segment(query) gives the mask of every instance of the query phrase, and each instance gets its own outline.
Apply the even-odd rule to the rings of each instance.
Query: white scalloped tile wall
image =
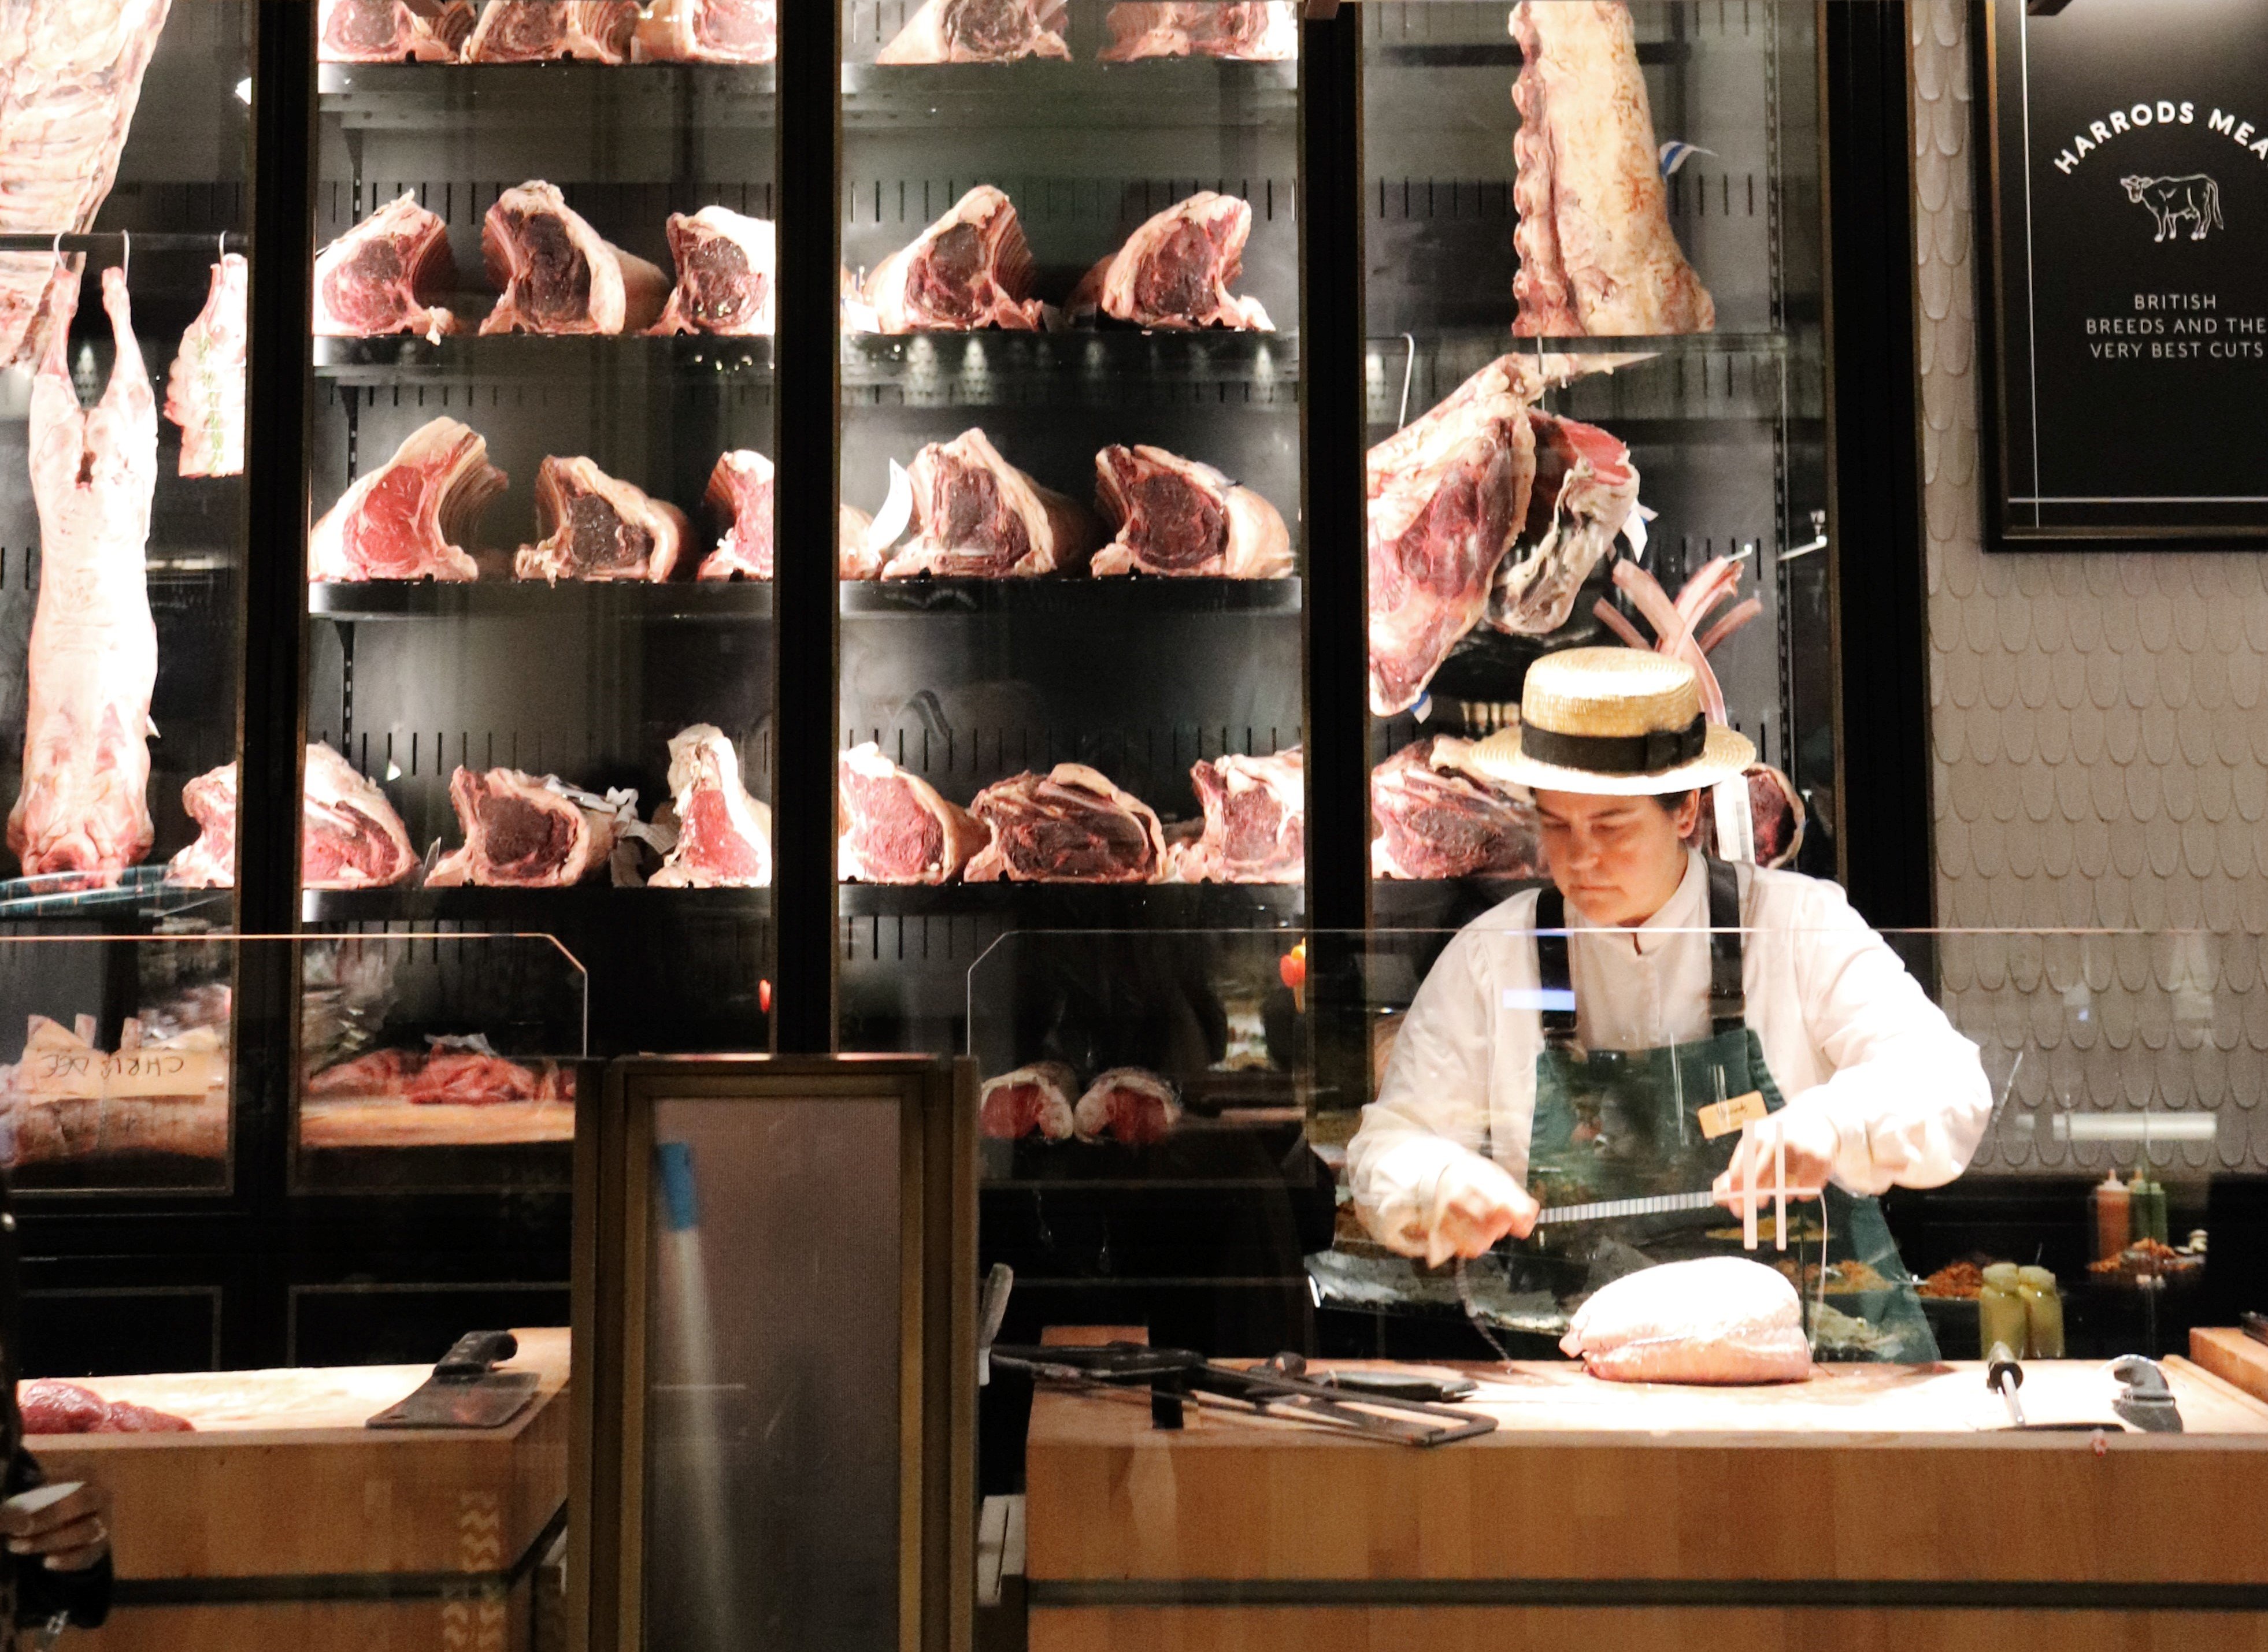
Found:
[[[2214,1139],[2154,1148],[2153,1160],[2169,1169],[2268,1168],[2268,716],[2263,710],[2268,616],[2261,557],[2226,554],[1984,554],[1982,550],[1975,206],[1968,0],[1915,0],[1911,7],[1918,316],[1939,923],[1952,929],[2090,928],[2211,932],[2053,943],[1977,936],[1948,943],[1939,959],[1945,1003],[2009,1094],[1976,1168],[2068,1172],[2132,1163],[2137,1149],[2057,1142],[2054,1112],[2168,1108],[2218,1113]]]

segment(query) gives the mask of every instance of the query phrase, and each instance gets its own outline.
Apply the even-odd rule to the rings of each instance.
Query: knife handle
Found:
[[[463,1380],[485,1375],[496,1365],[513,1358],[519,1350],[516,1340],[508,1331],[472,1332],[460,1338],[433,1369],[436,1377]]]

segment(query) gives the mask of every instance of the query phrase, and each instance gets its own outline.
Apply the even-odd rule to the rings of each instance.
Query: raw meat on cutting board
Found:
[[[1105,20],[1115,39],[1100,55],[1102,61],[1121,62],[1201,55],[1230,61],[1289,62],[1297,58],[1299,40],[1297,0],[1245,0],[1241,3],[1157,4],[1135,2],[1113,4]]]
[[[939,885],[952,881],[989,840],[988,829],[971,814],[943,798],[932,787],[885,757],[878,745],[869,741],[841,754],[838,762],[838,877],[846,880],[895,885]]]
[[[1012,1141],[1035,1135],[1049,1141],[1068,1141],[1075,1133],[1073,1098],[1077,1090],[1077,1077],[1070,1067],[1058,1061],[1042,1061],[1018,1068],[984,1082],[980,1097],[980,1130],[987,1138]]]
[[[1535,436],[1535,470],[1524,529],[1492,577],[1484,617],[1496,630],[1516,635],[1546,635],[1567,623],[1583,584],[1601,560],[1608,556],[1638,502],[1639,478],[1625,444],[1603,429],[1530,407],[1528,416]]]
[[[319,11],[317,58],[322,63],[456,62],[474,28],[477,15],[470,0],[323,0]]]
[[[1729,1385],[1801,1381],[1812,1375],[1813,1362],[1803,1327],[1801,1302],[1792,1282],[1769,1266],[1739,1257],[1712,1257],[1646,1267],[1603,1287],[1577,1310],[1560,1345],[1565,1353],[1582,1359],[1590,1375],[1608,1380]]]
[[[310,577],[315,581],[422,580],[464,582],[478,579],[478,566],[459,541],[471,537],[487,504],[507,486],[506,474],[488,463],[485,439],[453,419],[438,418],[414,431],[387,462],[358,479],[313,528],[310,540]]]
[[[1098,521],[1079,503],[1043,487],[1006,462],[981,430],[971,429],[949,444],[932,444],[920,450],[909,470],[913,493],[915,537],[893,554],[881,573],[884,579],[902,579],[922,575],[986,577],[1025,577],[1084,571],[1102,536]]]
[[[425,881],[428,888],[459,886],[556,888],[571,886],[605,870],[617,834],[614,815],[586,809],[554,789],[543,779],[503,767],[482,773],[459,767],[451,778],[451,798],[467,843],[438,862]]]
[[[1198,840],[1173,846],[1171,870],[1175,881],[1248,884],[1298,884],[1304,881],[1304,765],[1301,747],[1265,757],[1227,755],[1193,765],[1190,775],[1203,811],[1204,828]]]
[[[637,61],[766,63],[777,61],[778,0],[653,0],[646,16],[636,27],[633,53]]]
[[[1162,879],[1166,853],[1161,826],[1153,810],[1091,767],[1066,762],[1044,775],[1027,772],[984,788],[973,800],[970,811],[989,831],[988,845],[967,863],[962,877],[968,882],[999,880],[1094,883],[1151,883]]]
[[[548,334],[615,334],[643,330],[657,321],[674,285],[661,268],[607,241],[567,205],[562,192],[546,181],[535,180],[503,192],[484,217],[482,240],[487,277],[503,296],[481,327],[483,335],[519,330]]]
[[[1513,92],[1522,122],[1514,142],[1518,317],[1513,330],[1521,336],[1682,334],[1713,331],[1716,307],[1671,233],[1653,128],[1630,14],[1622,0],[1520,0],[1509,23],[1526,60]]]
[[[772,880],[771,819],[770,808],[749,795],[741,782],[739,757],[732,741],[716,726],[703,723],[689,726],[670,740],[667,779],[677,818],[678,841],[650,883],[656,888],[769,887]]]
[[[1097,500],[1107,519],[1117,530],[1115,540],[1094,555],[1089,571],[1097,577],[1132,573],[1253,579],[1285,578],[1294,567],[1289,533],[1282,517],[1267,499],[1211,466],[1152,447],[1113,445],[1097,454]]]
[[[845,307],[851,329],[895,335],[919,331],[1043,330],[1053,320],[1049,306],[1029,297],[1037,269],[1013,203],[1002,190],[979,184],[907,246],[888,257],[870,274]]]
[[[18,1385],[17,1400],[26,1435],[194,1432],[194,1425],[185,1419],[131,1402],[107,1402],[93,1390],[57,1378],[22,1380]]]
[[[693,215],[671,214],[666,231],[678,278],[660,317],[649,330],[657,336],[703,332],[730,336],[771,335],[776,329],[776,233],[773,223],[711,205]]]
[[[572,58],[608,64],[627,63],[640,10],[637,0],[488,0],[464,50],[465,61],[472,62],[533,62]]]
[[[1202,190],[1150,218],[1116,253],[1100,261],[1081,282],[1066,307],[1073,319],[1101,314],[1147,327],[1193,329],[1212,327],[1273,332],[1273,323],[1258,298],[1236,297],[1228,290],[1240,275],[1254,216],[1249,203],[1237,197]]]
[[[1543,876],[1545,864],[1533,797],[1523,789],[1502,785],[1470,763],[1474,743],[1445,735],[1416,740],[1372,771],[1371,804],[1375,834],[1371,843],[1373,874],[1384,879],[1431,879],[1484,876],[1529,878]]]
[[[57,284],[46,352],[33,385],[28,425],[31,488],[40,522],[41,553],[38,594],[29,641],[21,789],[8,820],[7,840],[26,876],[69,875],[62,888],[107,888],[148,853],[156,835],[148,804],[150,710],[158,651],[144,572],[156,474],[157,406],[133,327],[125,276],[114,268],[102,273],[102,296],[117,349],[108,386],[93,409],[82,409],[65,359],[69,322],[78,294],[76,275]]]
[[[381,1050],[324,1068],[308,1078],[304,1091],[310,1102],[351,1098],[371,1101],[387,1100],[419,1106],[457,1105],[487,1106],[574,1098],[574,1073],[549,1061],[525,1064],[489,1052],[485,1046],[471,1049],[442,1047],[424,1053],[395,1049]]]
[[[316,260],[313,331],[318,337],[372,337],[409,332],[434,341],[460,329],[453,312],[432,302],[451,293],[457,279],[443,219],[421,206],[413,192],[406,192],[327,246]]]
[[[1072,1110],[1076,1134],[1081,1141],[1113,1140],[1128,1146],[1152,1145],[1170,1134],[1181,1115],[1177,1087],[1158,1075],[1138,1068],[1117,1068],[1101,1074],[1079,1098]]]
[[[248,263],[241,254],[228,253],[212,266],[207,303],[187,330],[170,371],[164,414],[183,432],[178,471],[182,477],[232,476],[243,474],[247,332]]]
[[[768,458],[753,451],[739,450],[721,454],[707,487],[703,501],[727,524],[714,550],[699,564],[697,578],[706,581],[731,580],[736,576],[765,582],[774,577],[775,556],[774,508],[775,468]]]
[[[895,38],[876,55],[877,64],[903,66],[954,63],[1001,63],[1033,56],[1068,60],[1070,53],[1063,33],[1067,14],[1067,0],[927,0]]]
[[[633,485],[607,475],[590,459],[545,457],[539,468],[535,493],[540,543],[520,547],[514,559],[514,577],[523,580],[665,583],[681,562],[690,527],[682,511],[667,502],[652,499]]]
[[[169,0],[9,0],[0,10],[0,234],[82,232],[91,229],[112,187],[151,58],[168,14]],[[49,291],[80,268],[77,254],[59,264],[47,249],[0,254],[0,367],[40,362],[46,355],[46,323],[52,318],[67,326],[70,311],[55,309]]]

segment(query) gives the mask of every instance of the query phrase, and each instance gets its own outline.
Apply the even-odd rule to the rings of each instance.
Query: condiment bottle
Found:
[[[2029,1344],[2029,1312],[2020,1291],[2020,1269],[2014,1263],[1998,1263],[1984,1267],[1979,1299],[1979,1346],[1988,1352],[1997,1344],[2004,1345],[2015,1358],[2025,1358]]]
[[[2059,1359],[2066,1357],[2063,1306],[2054,1273],[2043,1267],[2029,1266],[2018,1270],[2019,1292],[2026,1311],[2030,1358]]]
[[[2167,1241],[2169,1229],[2169,1215],[2166,1192],[2161,1183],[2149,1178],[2146,1166],[2140,1166],[2128,1189],[2132,1205],[2133,1240],[2154,1240],[2161,1244]]]
[[[2131,1189],[2118,1179],[2114,1168],[2091,1194],[2095,1224],[2097,1260],[2117,1258],[2132,1238],[2132,1215]]]

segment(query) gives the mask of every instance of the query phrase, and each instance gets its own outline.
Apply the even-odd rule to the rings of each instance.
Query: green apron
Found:
[[[1738,879],[1730,863],[1708,862],[1712,1035],[1704,1041],[1631,1052],[1581,1050],[1579,1044],[1562,895],[1553,887],[1541,891],[1535,919],[1544,1047],[1536,1061],[1528,1187],[1546,1208],[1704,1191],[1729,1164],[1739,1132],[1708,1140],[1698,1114],[1714,1103],[1758,1092],[1770,1112],[1785,1105],[1754,1032],[1746,1025]],[[1789,1204],[1789,1248],[1783,1253],[1771,1242],[1769,1205],[1758,1260],[1798,1262],[1815,1353],[1821,1357],[1926,1362],[1938,1359],[1937,1345],[1877,1200],[1829,1186],[1823,1200]],[[1744,1253],[1739,1238],[1722,1236],[1740,1217],[1719,1208],[1545,1227],[1538,1250],[1584,1295],[1645,1266],[1709,1255]],[[1831,1277],[1821,1314],[1815,1282],[1822,1202],[1830,1264],[1867,1262],[1884,1281],[1879,1289],[1837,1291]]]

